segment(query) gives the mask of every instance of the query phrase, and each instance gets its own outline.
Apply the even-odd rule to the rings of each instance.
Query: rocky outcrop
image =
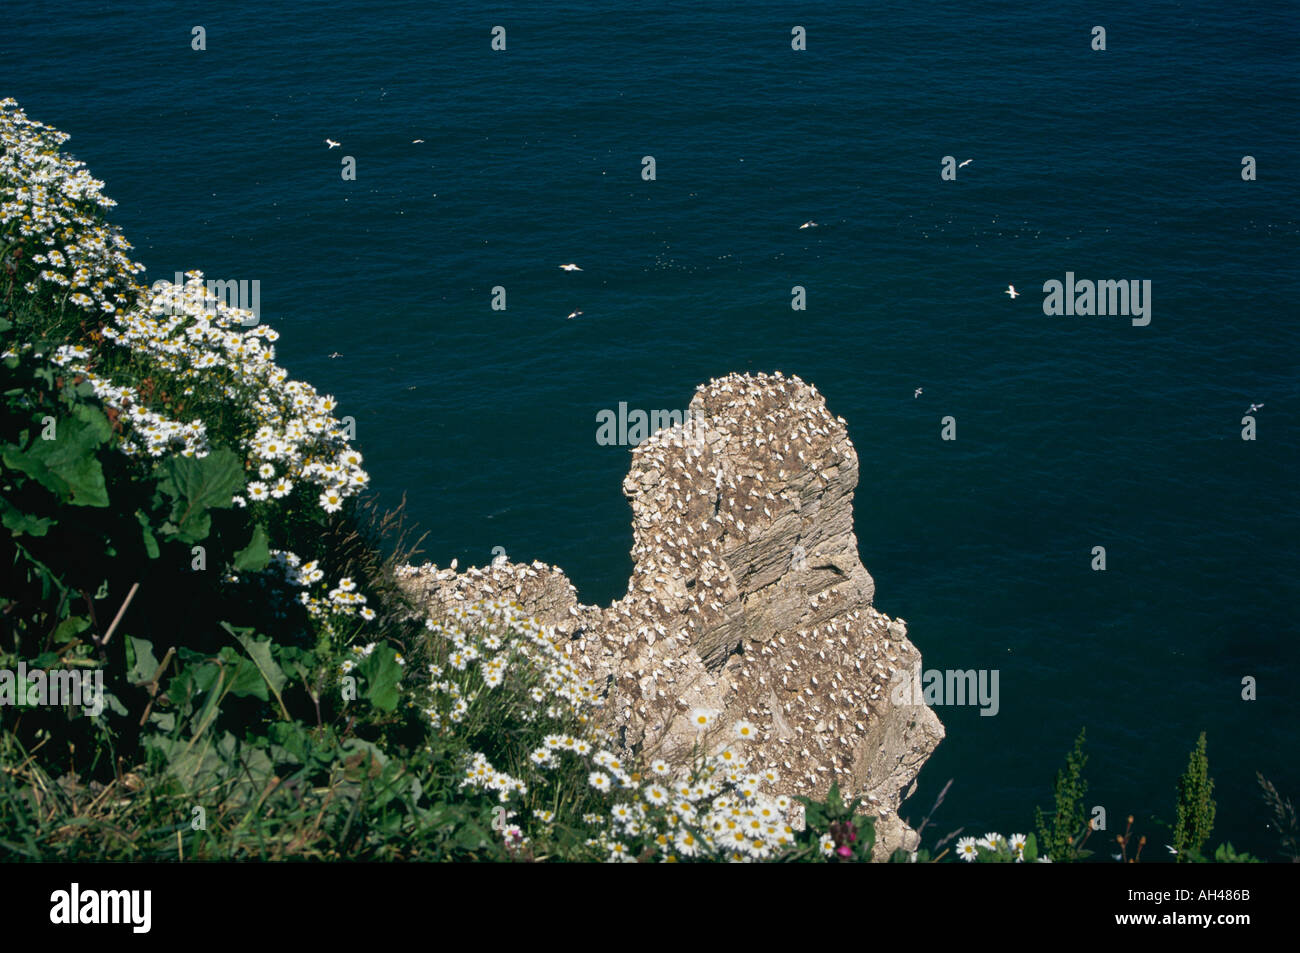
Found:
[[[635,564],[626,595],[607,608],[578,604],[575,588],[557,567],[502,563],[461,573],[432,566],[408,567],[406,583],[432,610],[481,599],[510,598],[567,637],[566,649],[578,667],[607,685],[605,720],[628,749],[674,761],[687,756],[698,735],[690,713],[709,709],[726,729],[742,718],[756,726],[759,739],[745,747],[755,761],[778,768],[784,793],[821,797],[836,780],[847,797],[863,796],[878,817],[877,857],[914,844],[915,834],[896,816],[901,793],[945,734],[937,716],[923,704],[898,704],[890,686],[921,664],[902,619],[891,619],[873,608],[874,582],[858,558],[851,502],[859,477],[858,459],[841,418],[832,417],[814,386],[777,375],[731,375],[698,388],[687,423],[659,431],[637,447],[623,489],[632,504]]]

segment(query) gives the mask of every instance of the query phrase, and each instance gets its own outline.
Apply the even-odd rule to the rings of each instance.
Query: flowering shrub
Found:
[[[997,833],[987,833],[981,838],[968,837],[962,838],[956,844],[956,855],[966,862],[1021,862],[1025,861],[1050,862],[1050,857],[1038,856],[1034,835],[1014,834],[1009,838]]]
[[[59,345],[51,356],[53,363],[86,378],[124,431],[119,447],[124,453],[160,457],[170,452],[202,457],[209,450],[209,428],[219,426],[224,440],[243,454],[248,475],[247,501],[256,504],[292,498],[298,483],[311,485],[298,491],[331,514],[370,481],[342,423],[331,415],[337,401],[296,380],[274,362],[277,332],[265,325],[243,328],[250,313],[207,296],[201,272],[190,271],[183,287],[161,280],[151,293],[133,280],[145,269],[126,255],[131,246],[115,229],[98,222],[89,209],[107,209],[117,204],[100,193],[104,183],[89,176],[83,164],[58,151],[69,136],[27,118],[13,99],[0,100],[0,140],[6,148],[0,159],[0,258],[20,259],[30,244],[29,261],[40,269],[22,285],[26,292],[68,314],[63,327],[95,321],[86,341]],[[115,344],[121,354],[87,345]]]
[[[351,429],[334,417],[335,400],[296,380],[274,362],[277,332],[268,326],[244,327],[249,313],[206,296],[201,272],[190,272],[183,286],[159,281],[151,291],[134,280],[145,269],[129,257],[130,243],[97,216],[117,204],[102,194],[103,182],[91,177],[82,163],[60,152],[69,136],[28,118],[11,98],[0,103],[0,261],[9,280],[7,300],[23,289],[12,310],[20,334],[5,343],[4,358],[48,363],[97,398],[113,433],[105,444],[142,463],[141,478],[163,473],[159,466],[174,456],[202,461],[219,448],[234,452],[244,478],[236,481],[215,463],[173,480],[177,487],[201,479],[212,489],[202,500],[208,510],[234,506],[247,511],[246,532],[254,540],[237,567],[246,573],[259,571],[267,562],[266,541],[286,546],[280,560],[307,562],[292,550],[320,535],[307,529],[335,513],[370,482],[360,454],[350,446]],[[331,618],[358,614],[367,622],[375,615],[350,580],[327,595],[301,594],[310,616],[333,628]],[[205,522],[192,519],[180,536],[192,544],[207,536]],[[217,487],[231,487],[228,498]]]
[[[117,230],[101,223],[93,212],[117,205],[100,192],[104,183],[91,177],[83,164],[64,155],[59,149],[70,136],[27,118],[14,99],[0,100],[0,218],[0,261],[8,255],[19,261],[26,255],[39,269],[22,287],[33,296],[44,290],[61,296],[76,307],[116,315],[124,314],[137,290],[131,276],[142,272],[144,267],[128,259],[129,244]]]
[[[114,205],[80,163],[60,152],[68,136],[29,119],[12,99],[0,101],[0,532],[0,557],[9,568],[0,591],[0,667],[69,665],[104,670],[107,708],[101,718],[70,721],[65,712],[30,712],[11,741],[20,747],[47,732],[68,740],[63,766],[73,772],[126,755],[186,759],[202,732],[227,730],[241,738],[268,719],[288,720],[293,706],[319,724],[335,716],[344,700],[321,693],[350,642],[379,616],[370,603],[383,561],[349,503],[370,481],[333,399],[296,380],[275,363],[274,329],[245,326],[246,313],[204,296],[202,274],[192,271],[184,285],[139,286],[130,244],[99,216]],[[360,726],[386,718],[397,705],[398,654],[386,644],[366,665]],[[112,759],[103,759],[98,745],[119,734]],[[230,777],[255,777],[245,765],[231,764]],[[207,705],[186,707],[192,695]],[[232,757],[241,749],[221,742]]]
[[[269,550],[273,566],[281,572],[286,585],[303,590],[297,593],[296,601],[305,608],[310,618],[317,621],[323,632],[341,645],[351,640],[342,636],[344,620],[359,618],[364,622],[373,621],[377,614],[367,604],[367,597],[359,592],[353,578],[343,576],[336,586],[321,594],[327,588],[326,575],[317,559],[304,563],[298,555],[289,551]]]

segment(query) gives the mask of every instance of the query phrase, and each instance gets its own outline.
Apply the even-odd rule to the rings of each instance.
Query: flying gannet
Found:
[[[584,270],[572,262],[558,266],[562,269],[566,271],[579,271]]]
[[[331,139],[327,138],[324,141],[330,150],[341,145],[340,143]]]
[[[1007,294],[1014,300],[1020,293],[1015,290],[1014,285],[1009,285],[1007,290],[1003,292]]]

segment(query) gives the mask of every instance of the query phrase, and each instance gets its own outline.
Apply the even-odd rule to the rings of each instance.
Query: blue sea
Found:
[[[495,549],[564,566],[585,602],[607,604],[626,590],[632,513],[620,489],[631,455],[594,439],[600,409],[685,409],[697,384],[732,371],[784,371],[814,383],[847,424],[861,460],[855,528],[881,611],[904,618],[928,669],[998,669],[1001,708],[939,707],[948,732],[902,812],[917,822],[951,778],[934,830],[1025,831],[1080,728],[1087,726],[1089,803],[1106,809],[1109,843],[1133,813],[1152,859],[1164,859],[1178,776],[1205,730],[1219,811],[1214,839],[1269,856],[1275,849],[1254,772],[1300,799],[1296,707],[1300,699],[1298,497],[1300,158],[1300,31],[1292,7],[1194,2],[873,4],[572,3],[549,5],[328,2],[8,4],[0,24],[0,94],[73,137],[68,145],[120,204],[112,213],[154,281],[195,267],[211,278],[260,280],[262,319],[280,329],[279,359],[295,375],[340,398],[383,503],[406,502],[434,562],[487,563]],[[1045,315],[1044,284],[1078,279],[1151,281],[1150,318]],[[1243,414],[1256,402],[1256,440],[1242,440]],[[942,157],[975,160],[943,180]],[[793,26],[806,28],[806,51],[791,50]],[[806,311],[791,310],[793,286],[806,289]],[[490,49],[495,25],[506,27],[506,50]],[[1243,156],[1255,157],[1257,180],[1242,180]],[[341,178],[342,156],[355,158],[356,181]],[[1106,547],[1106,571],[1092,570],[1094,546]],[[957,439],[941,440],[941,418],[952,416]],[[1094,25],[1106,28],[1106,50],[1092,50]],[[506,288],[506,310],[491,309],[494,287]],[[204,27],[206,50],[191,49],[193,27]]]

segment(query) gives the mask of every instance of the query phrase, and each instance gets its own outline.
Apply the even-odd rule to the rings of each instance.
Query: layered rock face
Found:
[[[814,386],[777,375],[731,375],[698,388],[686,423],[659,431],[635,449],[624,491],[632,504],[635,564],[626,595],[607,608],[579,604],[572,584],[557,567],[503,563],[462,573],[433,566],[409,567],[405,583],[432,611],[481,599],[510,598],[560,633],[577,667],[607,685],[605,720],[630,752],[677,761],[687,757],[698,736],[691,712],[708,709],[722,728],[716,744],[729,743],[731,724],[744,718],[758,728],[758,740],[744,746],[752,762],[778,768],[784,794],[823,797],[834,780],[847,798],[863,796],[878,817],[876,857],[914,846],[915,835],[896,815],[901,794],[945,734],[936,714],[924,704],[898,704],[890,687],[920,665],[919,653],[907,639],[905,623],[873,609],[874,582],[859,560],[852,522],[852,497],[859,478],[858,459],[841,419],[831,416]]]

